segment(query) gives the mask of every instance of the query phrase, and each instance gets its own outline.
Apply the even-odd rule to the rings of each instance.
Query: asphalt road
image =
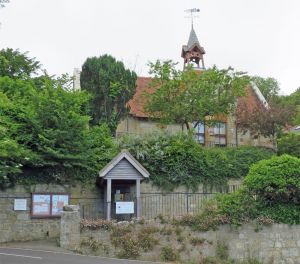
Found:
[[[127,260],[125,260],[97,257],[89,256],[85,256],[77,254],[60,252],[40,250],[30,249],[22,249],[14,248],[0,247],[0,264],[122,264],[136,264],[140,263],[149,264],[155,264],[152,262]]]

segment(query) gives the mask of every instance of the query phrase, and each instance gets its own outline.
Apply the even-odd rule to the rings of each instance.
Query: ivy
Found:
[[[225,186],[229,179],[239,179],[247,175],[250,165],[262,159],[268,158],[274,155],[272,151],[260,148],[251,147],[208,149],[202,147],[196,142],[192,136],[180,133],[175,135],[155,134],[139,137],[126,136],[120,139],[119,144],[120,148],[128,149],[143,165],[150,173],[150,180],[156,185],[167,191],[170,191],[179,186],[185,186],[194,190],[198,188],[199,184],[218,187]]]

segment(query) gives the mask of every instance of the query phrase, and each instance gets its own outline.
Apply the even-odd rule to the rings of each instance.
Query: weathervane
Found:
[[[195,12],[196,13],[200,12],[200,9],[196,8],[191,8],[193,9],[187,9],[184,11],[188,13],[191,15],[185,18],[190,18],[191,20],[192,28],[193,26],[193,24],[194,18],[198,18],[198,16],[195,16]]]

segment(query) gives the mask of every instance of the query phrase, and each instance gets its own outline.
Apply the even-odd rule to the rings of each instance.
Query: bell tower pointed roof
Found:
[[[197,36],[194,30],[193,25],[192,23],[191,33],[190,31],[190,33],[188,42],[187,47],[188,49],[192,47],[194,45],[199,45],[200,47],[200,44]]]
[[[181,56],[184,60],[184,68],[189,64],[196,64],[195,67],[197,69],[201,69],[199,70],[205,69],[203,56],[205,52],[204,48],[201,46],[195,31],[192,22],[192,25],[187,45],[183,45],[182,48]],[[201,67],[200,65],[201,62]]]

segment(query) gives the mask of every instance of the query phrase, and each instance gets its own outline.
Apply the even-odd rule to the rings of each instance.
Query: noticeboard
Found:
[[[116,202],[116,214],[134,214],[134,202]]]
[[[54,217],[58,217],[60,216],[64,206],[69,204],[69,195],[67,194],[45,193],[33,193],[32,196],[32,200],[31,213],[33,218],[43,218]]]
[[[53,194],[52,197],[52,215],[55,216],[59,216],[63,210],[63,208],[64,206],[69,204],[69,196],[67,195],[57,194]]]
[[[27,209],[27,199],[14,199],[14,211],[26,211]]]

